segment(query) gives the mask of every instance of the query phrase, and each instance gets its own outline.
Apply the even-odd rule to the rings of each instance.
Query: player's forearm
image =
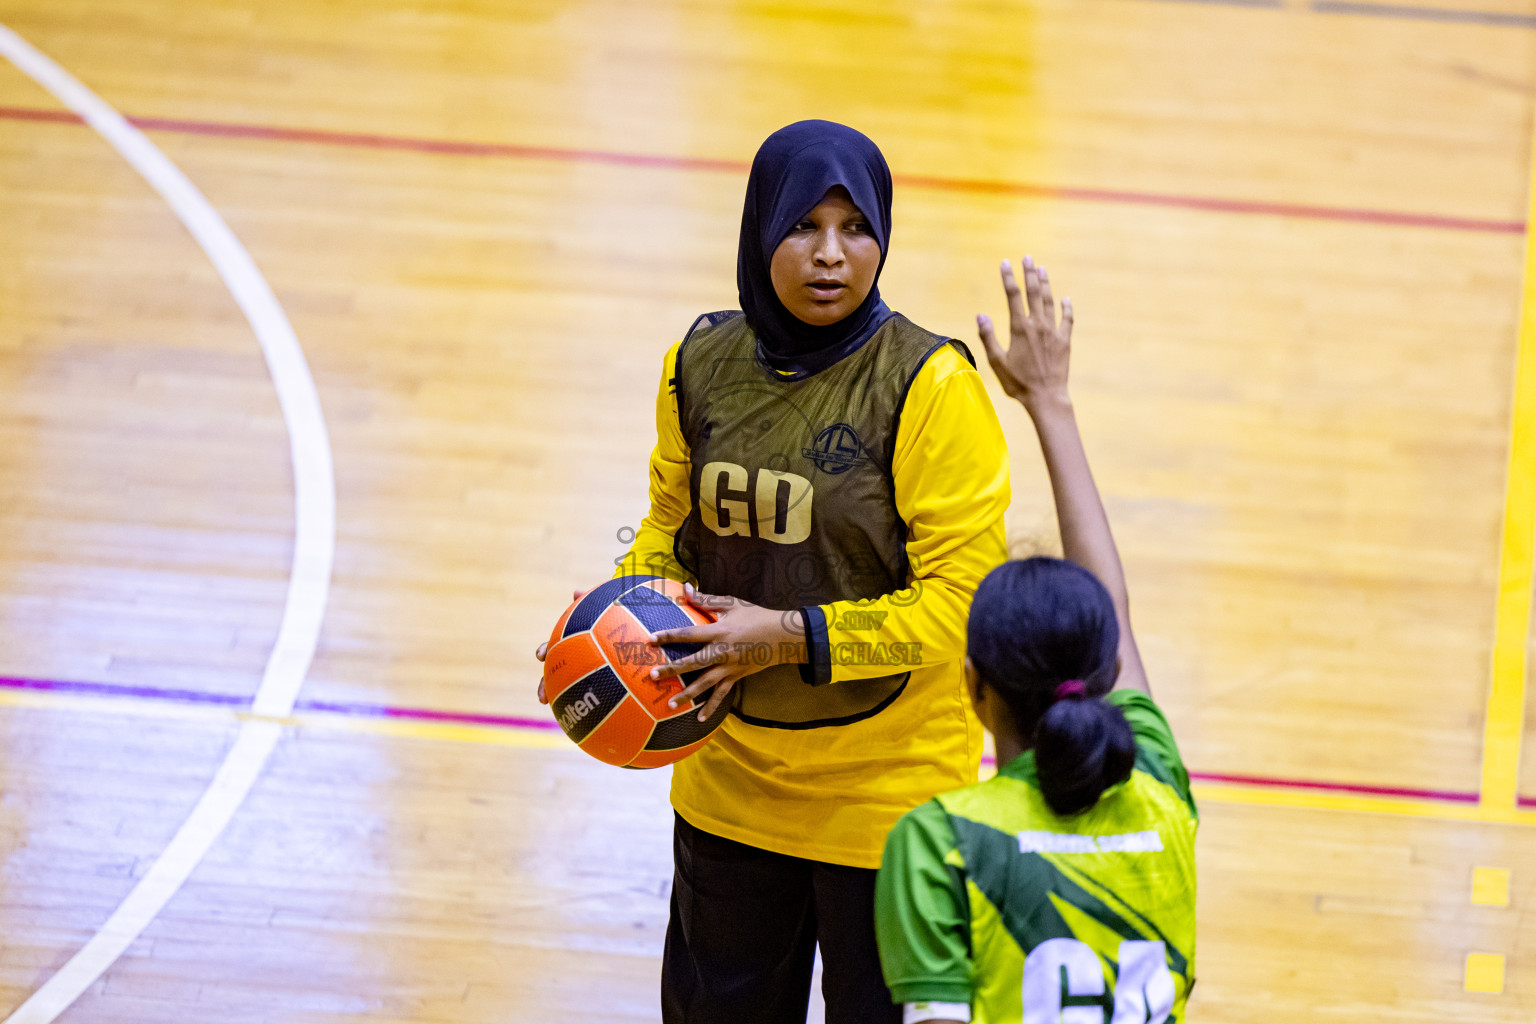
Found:
[[[1120,637],[1121,684],[1145,691],[1149,689],[1129,617],[1128,589],[1120,556],[1080,437],[1070,397],[1064,392],[1034,395],[1025,405],[1035,425],[1050,478],[1065,557],[1093,573],[1107,589],[1115,608]]]
[[[1093,573],[1105,587],[1114,605],[1119,629],[1119,684],[1148,691],[1145,674],[1130,626],[1127,589],[1123,568],[1076,424],[1067,383],[1071,335],[1075,318],[1070,299],[1064,299],[1058,324],[1047,272],[1026,256],[1022,288],[1008,260],[999,268],[1010,309],[1010,346],[1006,350],[999,344],[990,316],[977,315],[978,332],[1004,391],[1021,402],[1032,418],[1048,470],[1065,557]]]
[[[1064,393],[1032,396],[1025,404],[1036,427],[1053,492],[1065,557],[1093,573],[1103,583],[1114,604],[1120,635],[1121,684],[1149,691],[1139,652],[1130,623],[1127,585],[1120,556],[1084,449],[1069,396]]]
[[[1082,444],[1070,398],[1064,395],[1039,397],[1025,404],[1037,431],[1052,488],[1065,557],[1094,573],[1108,590],[1118,610],[1127,606],[1128,598],[1122,563]]]
[[[961,501],[935,493],[912,499],[904,509],[915,536],[906,544],[908,563],[916,576],[907,588],[869,600],[829,602],[809,611],[809,663],[816,682],[871,678],[920,666],[956,661],[964,656],[967,618],[974,593],[984,577],[1007,557],[1004,515],[1009,499],[1005,467],[994,474],[980,473],[981,485],[962,479],[955,490],[966,497]]]
[[[957,659],[964,655],[965,622],[978,578],[965,586],[937,575],[915,581],[913,586],[870,601],[838,601],[806,610],[811,621],[807,661],[819,682],[872,678]]]

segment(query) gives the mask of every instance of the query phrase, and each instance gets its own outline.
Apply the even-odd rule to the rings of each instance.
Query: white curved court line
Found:
[[[251,325],[266,357],[289,434],[295,485],[295,549],[284,615],[251,710],[257,715],[277,719],[289,715],[313,657],[328,595],[335,540],[335,487],[330,444],[315,386],[292,326],[252,259],[202,193],[141,132],[71,75],[4,25],[0,25],[0,53],[93,127],[163,197],[209,257]],[[5,1024],[49,1024],[103,974],[165,906],[220,835],[262,771],[282,732],[280,722],[247,719],[214,779],[172,841],[96,935],[7,1019]]]

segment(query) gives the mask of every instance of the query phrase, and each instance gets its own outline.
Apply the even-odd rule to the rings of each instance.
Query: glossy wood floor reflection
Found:
[[[1536,40],[1519,0],[1337,14],[1301,1],[1273,9],[1145,0],[1009,3],[400,2],[0,0],[0,18],[149,131],[223,214],[275,289],[311,362],[330,430],[338,482],[337,567],[320,649],[301,696],[310,702],[542,720],[530,653],[574,588],[605,577],[643,511],[659,357],[698,312],[734,306],[734,250],[745,163],[764,134],[801,116],[846,120],[880,142],[900,180],[884,295],[921,325],[967,338],[977,310],[1000,311],[995,262],[1027,251],[1047,262],[1080,311],[1074,370],[1082,423],[1126,559],[1149,672],[1196,771],[1353,787],[1474,794],[1479,784],[1528,189]],[[95,932],[184,820],[235,736],[229,699],[254,693],[283,612],[294,530],[287,434],[259,347],[222,282],[164,204],[91,129],[57,119],[58,103],[8,64],[0,67],[0,677],[114,685],[118,698],[0,688],[0,1010],[17,1006]],[[254,792],[188,886],[63,1021],[652,1022],[670,875],[666,773],[613,772],[528,730],[452,728],[301,713]],[[1536,895],[1536,831],[1453,819],[1465,801],[1420,802],[1391,815],[1309,806],[1263,806],[1234,787],[1204,786],[1197,1021],[1529,1021],[1536,1007],[1529,901]],[[994,391],[1014,453],[1010,531],[1020,551],[1054,544],[1048,494],[1026,418]],[[1468,953],[1506,956],[1502,994],[1465,992]],[[1510,869],[1509,908],[1471,905],[1472,869]],[[1536,758],[1526,758],[1521,791],[1536,797]],[[1445,21],[1450,10],[1509,17]]]

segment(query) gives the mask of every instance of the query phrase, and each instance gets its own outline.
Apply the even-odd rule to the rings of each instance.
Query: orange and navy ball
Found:
[[[705,723],[697,715],[710,694],[672,709],[666,702],[701,673],[696,671],[653,681],[648,674],[655,665],[679,659],[698,650],[702,644],[649,644],[650,633],[714,622],[714,617],[684,602],[682,585],[659,576],[637,574],[613,578],[576,600],[559,619],[550,638],[544,664],[545,695],[557,720],[569,738],[589,754],[611,765],[648,769],[675,762],[701,748],[728,714],[732,701],[728,698]]]

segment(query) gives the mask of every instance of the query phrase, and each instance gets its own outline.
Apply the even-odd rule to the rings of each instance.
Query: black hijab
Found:
[[[748,179],[738,253],[738,285],[741,308],[757,336],[759,358],[775,370],[806,376],[824,369],[860,347],[893,313],[879,297],[878,272],[868,295],[857,309],[837,323],[817,327],[800,320],[779,301],[771,281],[769,268],[773,253],[793,227],[836,186],[844,187],[873,230],[881,249],[880,270],[887,254],[890,234],[892,183],[889,169],[878,147],[866,135],[846,126],[822,120],[805,120],[784,127],[768,137],[757,152]]]

